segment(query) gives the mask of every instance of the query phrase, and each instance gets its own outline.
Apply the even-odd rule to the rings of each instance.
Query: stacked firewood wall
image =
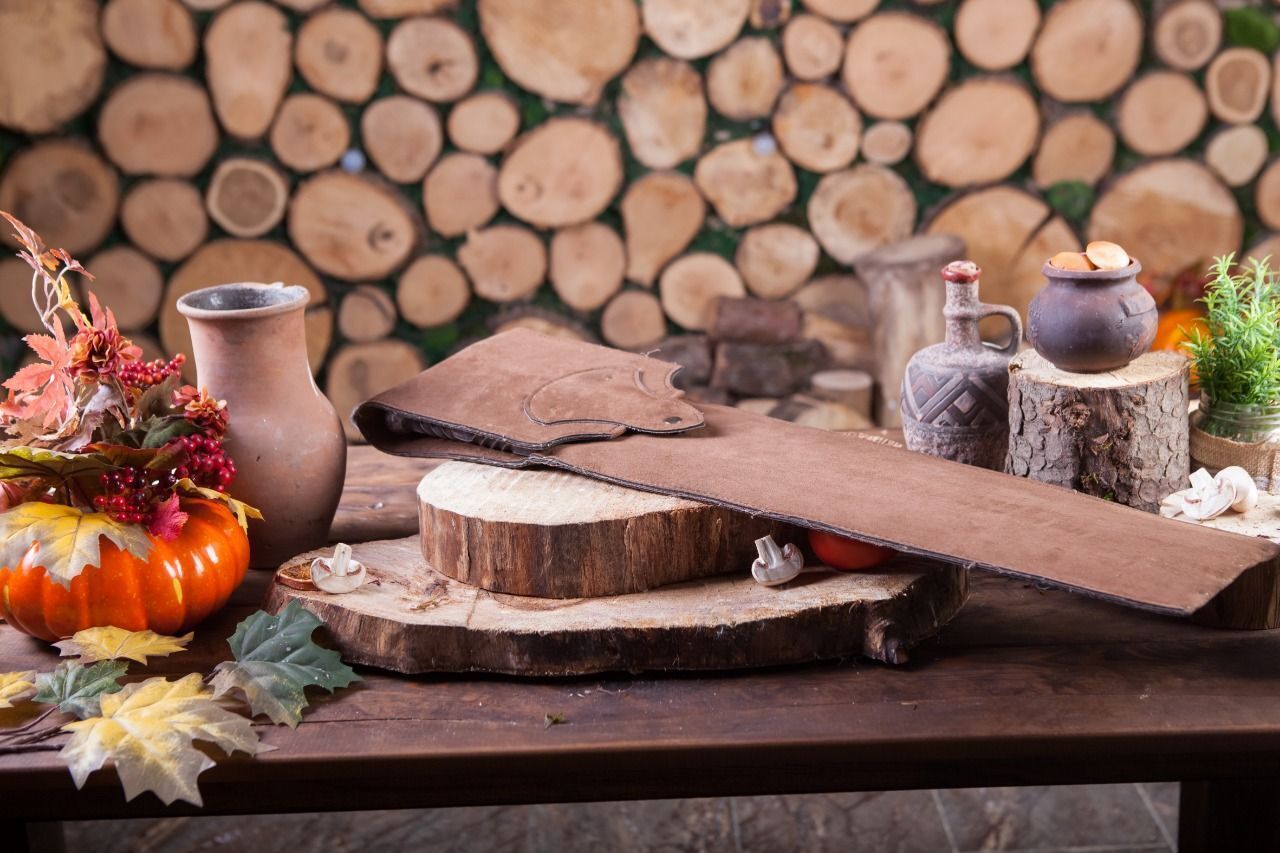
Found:
[[[681,358],[692,393],[837,428],[865,422],[874,335],[858,265],[873,251],[918,233],[959,235],[984,271],[982,298],[1026,309],[1046,256],[1099,237],[1124,244],[1158,286],[1226,251],[1274,252],[1280,229],[1280,166],[1272,157],[1280,92],[1272,88],[1277,31],[1267,9],[1224,12],[1208,0],[956,0],[275,0],[4,0],[0,11],[0,204],[82,259],[98,278],[93,286],[153,354],[188,349],[187,328],[172,306],[183,292],[231,280],[282,280],[307,286],[312,367],[342,409],[482,335],[517,325]],[[0,312],[10,331],[6,368],[21,357],[15,338],[35,324],[20,261],[0,260]]]

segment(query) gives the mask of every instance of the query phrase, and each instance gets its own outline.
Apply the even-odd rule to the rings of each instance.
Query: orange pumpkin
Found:
[[[1181,344],[1189,339],[1191,330],[1197,328],[1207,335],[1207,328],[1203,315],[1199,310],[1188,308],[1163,312],[1159,319],[1156,336],[1152,346],[1152,350],[1182,351]]]
[[[48,577],[43,566],[33,565],[34,548],[17,568],[0,567],[0,613],[12,627],[50,642],[90,627],[113,626],[134,631],[148,629],[167,636],[185,632],[223,606],[245,575],[249,560],[248,539],[232,514],[222,503],[198,499],[183,499],[181,508],[190,515],[177,538],[170,543],[153,537],[151,552],[145,562],[102,539],[100,567],[87,567],[66,588]]]

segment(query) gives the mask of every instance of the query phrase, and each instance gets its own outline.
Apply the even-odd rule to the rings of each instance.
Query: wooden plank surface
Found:
[[[366,670],[363,684],[335,695],[313,694],[311,711],[296,730],[262,725],[259,732],[276,750],[252,760],[236,756],[201,776],[206,814],[457,805],[921,787],[1280,777],[1280,633],[1215,630],[978,573],[969,603],[939,638],[920,647],[905,668],[856,661],[689,677],[592,677],[564,680],[393,676]],[[150,794],[126,804],[111,770],[94,774],[79,794],[55,753],[0,757],[0,819],[55,819],[195,813],[185,805],[165,809]],[[157,662],[144,673],[178,675],[207,668],[228,654],[222,638],[261,600],[269,576],[256,571],[223,614],[198,631],[191,651]],[[0,668],[50,668],[55,653],[7,628],[0,628]],[[387,489],[386,507],[401,497],[412,507],[412,485],[422,473],[405,471],[403,485]],[[0,711],[0,728],[22,723],[26,717]],[[370,494],[361,499],[343,505],[367,513]],[[380,476],[391,477],[405,461],[395,459]],[[546,714],[563,715],[562,725],[545,727]],[[357,484],[364,465],[351,468]]]

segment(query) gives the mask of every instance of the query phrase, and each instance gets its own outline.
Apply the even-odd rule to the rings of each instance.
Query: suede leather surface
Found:
[[[1280,548],[1271,543],[1174,521],[1056,487],[860,440],[856,436],[807,428],[728,407],[688,405],[668,384],[673,366],[646,357],[517,330],[486,339],[359,407],[355,420],[372,444],[395,454],[450,458],[511,467],[547,465],[643,490],[691,498],[888,545],[909,552],[973,566],[1156,611],[1184,615],[1195,612],[1249,568],[1275,560]],[[541,423],[530,414],[530,401],[557,379],[603,369],[602,373],[542,403],[564,420]]]

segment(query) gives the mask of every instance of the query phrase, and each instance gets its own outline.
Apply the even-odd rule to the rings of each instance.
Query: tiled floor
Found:
[[[1070,786],[734,798],[223,818],[185,818],[67,824],[67,840],[70,853],[187,853],[224,850],[263,853],[447,851],[670,851],[843,851],[847,853],[967,853],[971,851],[1020,851],[1024,853],[1168,853],[1175,848],[1178,799],[1177,784]]]

